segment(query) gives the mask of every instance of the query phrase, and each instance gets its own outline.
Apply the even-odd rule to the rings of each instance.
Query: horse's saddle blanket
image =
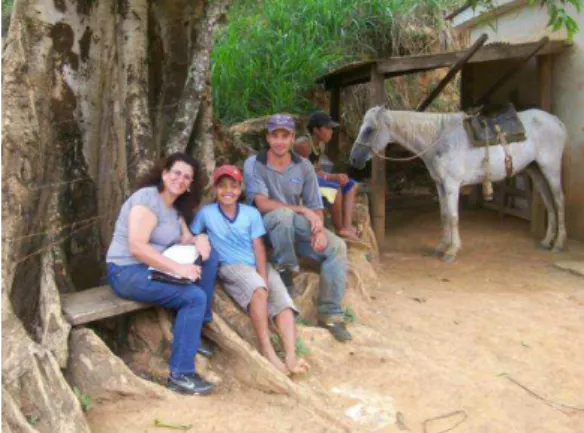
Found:
[[[474,113],[471,111],[463,122],[464,127],[475,147],[480,146],[502,144],[501,135],[502,134],[506,143],[518,142],[526,140],[525,129],[512,103],[508,103],[503,105],[482,107]]]

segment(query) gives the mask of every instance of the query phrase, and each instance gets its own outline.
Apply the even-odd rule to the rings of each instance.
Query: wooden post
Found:
[[[385,160],[373,154],[372,161],[371,184],[371,200],[373,229],[377,239],[380,251],[382,249],[385,237],[385,221],[386,181],[386,167]],[[386,102],[386,98],[384,84],[384,76],[378,72],[376,64],[373,64],[371,70],[370,93],[370,105],[375,106],[382,105]]]
[[[341,87],[333,87],[330,91],[330,103],[329,112],[331,117],[334,121],[339,122],[340,116],[340,95]],[[340,132],[339,128],[335,128],[333,131],[333,135],[329,144],[327,147],[327,154],[335,163],[339,162],[337,160],[339,152]]]
[[[544,55],[537,58],[538,71],[539,75],[539,98],[540,108],[551,113],[551,89],[552,67],[552,55]],[[536,188],[532,188],[531,231],[534,236],[540,237],[544,235],[546,230],[546,210],[542,199]]]
[[[488,38],[487,34],[483,33],[473,44],[473,45],[466,50],[463,57],[456,62],[438,84],[425,99],[421,102],[416,111],[423,112],[436,98],[442,91],[452,80],[456,75],[476,52],[484,45]]]

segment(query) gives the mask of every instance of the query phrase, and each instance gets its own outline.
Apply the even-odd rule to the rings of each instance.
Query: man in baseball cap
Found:
[[[263,220],[272,249],[270,260],[292,295],[296,295],[292,276],[299,271],[298,256],[310,258],[320,264],[320,277],[318,315],[318,323],[330,331],[338,341],[346,341],[352,338],[343,321],[342,300],[346,286],[347,253],[345,242],[324,227],[323,218],[323,204],[315,171],[311,163],[291,150],[295,140],[295,125],[293,117],[286,114],[278,114],[269,117],[266,124],[268,148],[248,158],[244,166],[244,176],[249,200],[254,203],[263,216]]]

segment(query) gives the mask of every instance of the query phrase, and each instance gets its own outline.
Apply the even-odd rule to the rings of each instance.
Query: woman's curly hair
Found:
[[[161,193],[164,188],[162,177],[163,171],[170,171],[173,166],[176,162],[183,162],[189,165],[193,168],[193,179],[187,190],[174,201],[173,205],[178,212],[184,219],[188,226],[192,220],[196,209],[199,205],[202,197],[207,180],[199,162],[194,158],[186,153],[176,152],[161,160],[157,163],[146,173],[139,179],[137,189],[152,186],[156,186]]]

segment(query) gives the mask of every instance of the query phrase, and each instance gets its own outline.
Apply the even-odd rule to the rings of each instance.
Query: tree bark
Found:
[[[213,30],[224,14],[230,0],[208,0],[205,6],[205,14],[196,27],[195,32],[196,37],[193,51],[196,55],[191,56],[190,63],[185,84],[178,105],[177,111],[166,147],[168,154],[179,151],[185,151],[190,139],[202,100],[210,95],[210,82],[208,81],[212,47],[213,47]]]

